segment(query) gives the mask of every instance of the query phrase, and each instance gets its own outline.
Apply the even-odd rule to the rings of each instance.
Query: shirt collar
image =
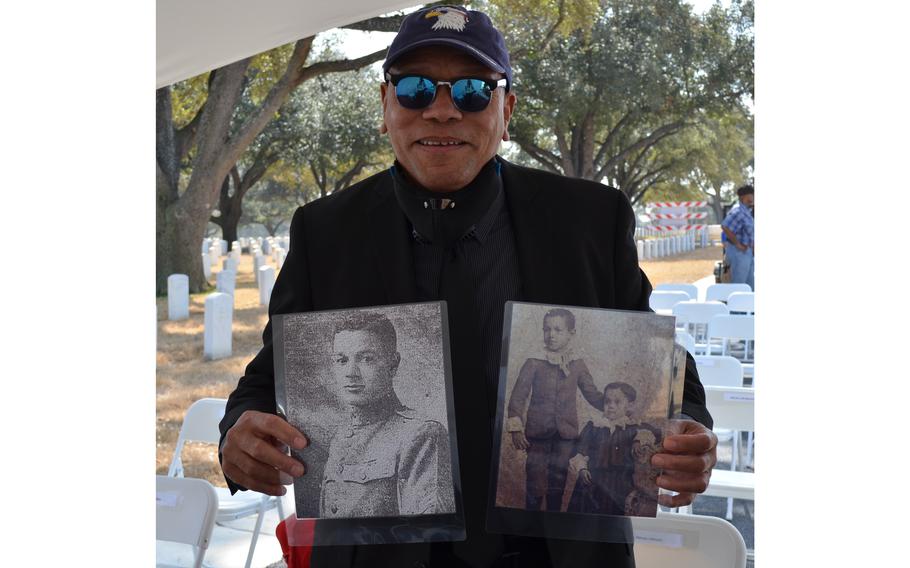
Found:
[[[620,427],[625,428],[639,424],[630,417],[622,417],[615,420],[610,420],[601,414],[594,417],[592,421],[595,426],[609,428],[611,432],[613,432]]]

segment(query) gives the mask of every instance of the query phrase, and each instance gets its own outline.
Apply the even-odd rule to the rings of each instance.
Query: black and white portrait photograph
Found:
[[[450,384],[447,374],[442,304],[438,302],[285,315],[280,318],[275,358],[288,421],[309,436],[310,446],[294,454],[306,465],[306,474],[293,481],[297,518],[340,519],[392,518],[455,514],[456,510],[457,461]]]
[[[495,507],[521,510],[537,513],[566,513],[621,516],[656,516],[658,490],[649,458],[658,451],[670,411],[674,358],[674,318],[645,313],[519,303],[509,303],[504,330],[503,375],[500,379],[495,486]]]

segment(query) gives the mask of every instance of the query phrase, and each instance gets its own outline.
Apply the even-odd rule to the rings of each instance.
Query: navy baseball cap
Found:
[[[504,73],[508,82],[507,91],[512,85],[512,72],[509,55],[503,36],[493,25],[489,17],[482,12],[457,6],[435,6],[428,8],[424,8],[408,15],[403,20],[398,33],[390,46],[383,67],[384,73],[401,56],[417,48],[432,45],[448,45],[469,54],[494,71]]]

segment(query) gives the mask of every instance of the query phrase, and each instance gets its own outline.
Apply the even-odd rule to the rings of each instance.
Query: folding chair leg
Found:
[[[754,433],[749,431],[747,439],[747,451],[745,463],[744,465],[748,467],[752,465],[752,456],[753,444],[754,440],[753,437]]]
[[[730,470],[735,471],[737,470],[737,466],[739,462],[739,443],[740,431],[734,431],[732,438],[732,454]]]
[[[263,520],[269,496],[264,495],[261,501],[256,523],[255,528],[254,528],[246,562],[245,564],[245,568],[250,568],[256,545]]]

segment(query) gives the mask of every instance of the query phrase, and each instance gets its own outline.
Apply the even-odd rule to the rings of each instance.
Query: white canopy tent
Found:
[[[255,2],[248,0],[157,0],[157,72],[156,89],[230,63],[329,29],[342,26],[382,14],[420,4],[419,0],[259,0]]]

